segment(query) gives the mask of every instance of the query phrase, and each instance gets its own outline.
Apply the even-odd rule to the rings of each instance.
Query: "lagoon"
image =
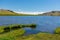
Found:
[[[56,28],[60,26],[60,16],[0,16],[0,25],[4,25],[17,24],[33,24],[31,23],[36,24],[37,24],[37,27],[35,29],[27,28],[23,28],[26,30],[26,34],[34,34],[40,32],[46,32],[53,33]]]

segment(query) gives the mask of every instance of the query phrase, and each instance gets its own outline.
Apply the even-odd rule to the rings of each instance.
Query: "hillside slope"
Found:
[[[21,13],[17,13],[13,11],[9,10],[0,9],[0,16],[34,16],[36,15],[25,14]]]
[[[17,13],[13,11],[9,10],[0,9],[0,16],[60,16],[60,11],[54,11],[48,12],[41,14],[35,15],[25,14],[21,13]]]
[[[52,12],[47,12],[39,15],[46,16],[60,16],[60,11],[50,11]]]
[[[14,15],[18,15],[18,14],[10,10],[6,10],[0,9],[0,16],[7,16],[11,15],[9,16]]]

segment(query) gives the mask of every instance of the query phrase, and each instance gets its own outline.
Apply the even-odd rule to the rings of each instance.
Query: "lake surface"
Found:
[[[53,33],[53,31],[57,28],[55,27],[59,27],[60,25],[60,16],[0,16],[0,25],[4,25],[13,24],[33,24],[31,23],[37,24],[37,27],[35,29],[27,28],[23,28],[26,30],[26,34],[30,34],[37,33],[41,31],[42,32],[48,32]]]

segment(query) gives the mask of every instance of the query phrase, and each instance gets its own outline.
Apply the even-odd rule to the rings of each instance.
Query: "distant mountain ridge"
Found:
[[[18,15],[18,14],[10,10],[8,10],[0,9],[0,16],[4,16],[13,15]]]
[[[21,13],[19,14],[13,11],[9,10],[0,9],[0,16],[25,16],[29,14],[23,14]]]
[[[52,12],[47,12],[39,15],[46,16],[60,16],[60,11],[50,11]]]
[[[29,13],[27,14],[21,13],[17,13],[13,11],[9,10],[0,9],[0,16],[60,16],[60,11],[53,11],[40,14],[36,15],[30,15]]]

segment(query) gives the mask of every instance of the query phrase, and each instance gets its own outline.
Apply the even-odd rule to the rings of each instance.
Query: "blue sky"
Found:
[[[34,12],[38,11],[43,12],[55,10],[60,10],[60,0],[0,0],[0,9],[7,9],[15,11],[22,11],[26,12],[24,11],[29,12]]]

